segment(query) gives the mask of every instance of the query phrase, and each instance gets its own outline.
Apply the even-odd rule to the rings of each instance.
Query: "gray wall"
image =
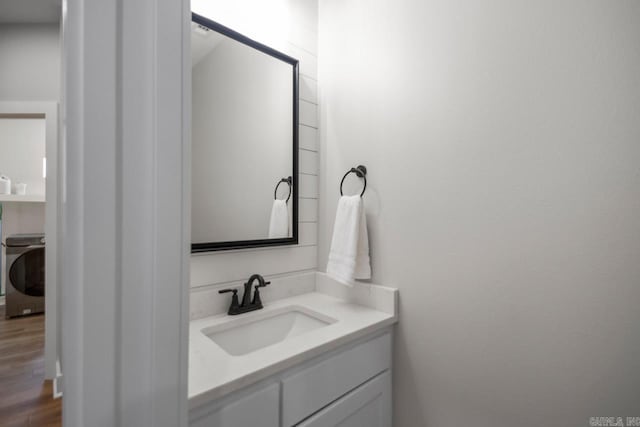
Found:
[[[640,1],[443,1],[321,0],[319,33],[320,139],[321,154],[319,266],[325,268],[341,175],[350,167],[363,162],[369,169],[369,185],[365,199],[370,230],[374,282],[400,287],[400,321],[395,349],[395,426],[587,426],[591,416],[639,416],[640,408]]]
[[[0,24],[0,101],[40,101],[45,100],[58,101],[60,92],[60,47],[59,24]],[[8,235],[18,233],[43,232],[45,219],[44,204],[38,203],[6,203],[3,207],[3,218],[2,240]],[[0,258],[4,268],[4,247]],[[4,282],[3,276],[0,282]]]
[[[0,68],[0,100],[21,101],[59,100],[60,90],[60,38],[59,24],[0,24],[0,58],[2,64]]]

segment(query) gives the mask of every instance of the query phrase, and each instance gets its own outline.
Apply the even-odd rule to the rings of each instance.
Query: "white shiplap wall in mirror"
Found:
[[[191,255],[191,318],[204,317],[212,312],[211,297],[222,287],[237,285],[254,273],[259,273],[267,277],[280,277],[295,273],[316,270],[317,264],[318,181],[317,58],[317,37],[318,7],[317,0],[277,0],[266,2],[259,0],[192,0],[192,11],[222,24],[298,59],[300,63],[300,69],[299,186],[300,201],[299,220],[299,245],[227,251]]]

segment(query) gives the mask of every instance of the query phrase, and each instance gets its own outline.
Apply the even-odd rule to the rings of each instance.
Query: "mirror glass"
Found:
[[[245,37],[219,24],[194,14],[191,37],[192,61],[192,252],[297,243],[297,64],[297,60]]]

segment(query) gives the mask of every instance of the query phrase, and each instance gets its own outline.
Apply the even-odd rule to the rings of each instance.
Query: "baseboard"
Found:
[[[62,375],[60,363],[59,359],[56,363],[56,376],[53,380],[53,396],[54,398],[58,398],[62,397],[63,393],[63,386]]]

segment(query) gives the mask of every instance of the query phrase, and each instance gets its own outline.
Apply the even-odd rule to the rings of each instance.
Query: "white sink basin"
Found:
[[[296,306],[290,306],[271,311],[241,315],[238,318],[222,324],[202,329],[201,332],[232,356],[241,356],[305,333],[335,323],[335,319],[305,308]]]

